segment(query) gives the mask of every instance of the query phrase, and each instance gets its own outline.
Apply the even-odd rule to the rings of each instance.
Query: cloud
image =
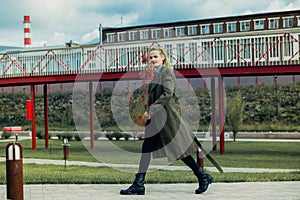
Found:
[[[104,27],[121,26],[121,17],[123,26],[150,24],[197,19],[218,17],[223,16],[231,16],[270,11],[300,9],[300,0],[252,0],[187,0],[183,2],[180,0],[143,0],[128,0],[124,1],[110,0],[87,0],[83,1],[73,0],[53,0],[49,1],[33,0],[11,0],[7,1],[3,2],[0,8],[0,45],[11,44],[23,46],[23,15],[30,15],[32,23],[32,42],[36,45],[42,45],[46,42],[47,45],[63,44],[67,41],[71,40],[83,43],[89,42],[87,40],[98,38],[98,27],[100,22]]]
[[[266,10],[273,11],[289,10],[293,10],[298,8],[299,10],[300,4],[300,0],[292,1],[276,0],[275,0],[271,2],[269,6],[268,6]]]
[[[81,43],[87,43],[97,38],[98,36],[99,38],[99,33],[98,29],[95,29],[91,32],[85,34],[85,36],[84,34],[80,40]]]
[[[31,6],[35,11],[31,13],[32,29],[32,37],[42,41],[47,40],[47,45],[53,45],[57,42],[56,44],[64,44],[64,42],[71,40],[85,43],[90,39],[94,39],[99,36],[97,30],[100,22],[105,26],[117,26],[121,24],[121,19],[122,15],[119,13],[113,13],[110,8],[107,13],[93,11],[97,8],[109,5],[109,1],[101,1],[100,5],[98,1],[91,0],[83,2],[79,1],[74,4],[75,0],[65,0],[63,4],[59,1],[51,1],[51,3],[47,2],[44,6],[48,8],[44,11],[38,9],[41,3],[40,0],[38,4],[34,4]],[[138,16],[130,13],[123,18],[124,23],[129,24]],[[36,44],[43,43],[36,40]],[[40,37],[44,34],[43,38]]]
[[[64,44],[68,39],[66,35],[64,34],[66,33],[63,33],[55,32],[49,40],[50,45],[51,44],[56,44],[54,43],[59,44]]]

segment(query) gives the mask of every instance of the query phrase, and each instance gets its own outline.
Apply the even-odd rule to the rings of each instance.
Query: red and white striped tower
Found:
[[[30,16],[24,16],[24,23],[23,21],[24,25],[24,46],[26,47],[30,47],[31,45],[31,27]]]

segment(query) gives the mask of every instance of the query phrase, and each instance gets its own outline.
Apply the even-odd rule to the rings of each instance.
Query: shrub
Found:
[[[125,135],[122,133],[118,132],[115,132],[111,133],[106,133],[105,135],[109,140],[113,140],[114,137],[117,141],[121,139],[119,138],[121,138]]]
[[[81,138],[79,134],[76,134],[74,137],[76,141],[81,141]]]
[[[69,141],[72,140],[73,136],[73,134],[71,133],[63,133],[62,135],[62,139],[67,138]]]
[[[130,137],[132,137],[130,134],[126,133],[122,134],[124,135],[125,140],[129,140]]]
[[[1,137],[2,139],[6,139],[10,138],[13,134],[12,132],[3,132]]]
[[[57,133],[56,135],[60,141],[62,138],[62,134],[61,133]]]
[[[105,136],[110,140],[114,139],[113,138],[112,133],[106,133]]]
[[[115,132],[112,134],[114,138],[116,138],[117,141],[121,139],[119,138],[122,138],[124,136],[123,133],[117,132]]]
[[[36,133],[36,137],[39,139],[45,139],[45,135],[44,132],[43,132],[39,130],[37,130]]]

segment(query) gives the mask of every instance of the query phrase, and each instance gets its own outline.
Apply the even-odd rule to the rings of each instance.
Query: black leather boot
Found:
[[[203,168],[201,168],[195,173],[193,173],[197,176],[199,183],[199,188],[195,190],[196,195],[197,194],[200,194],[204,192],[208,189],[209,183],[210,185],[213,181],[213,177],[210,174],[206,173],[201,169]]]
[[[144,195],[145,193],[145,189],[144,185],[145,179],[145,173],[139,173],[135,175],[137,176],[136,177],[133,183],[129,188],[125,190],[121,190],[120,193],[122,195]]]

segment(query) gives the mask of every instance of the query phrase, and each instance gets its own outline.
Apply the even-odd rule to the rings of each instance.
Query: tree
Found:
[[[229,127],[230,125],[233,133],[234,141],[236,141],[236,138],[239,131],[240,126],[242,122],[243,116],[244,104],[240,90],[239,90],[236,95],[228,99],[227,106],[227,120]]]

